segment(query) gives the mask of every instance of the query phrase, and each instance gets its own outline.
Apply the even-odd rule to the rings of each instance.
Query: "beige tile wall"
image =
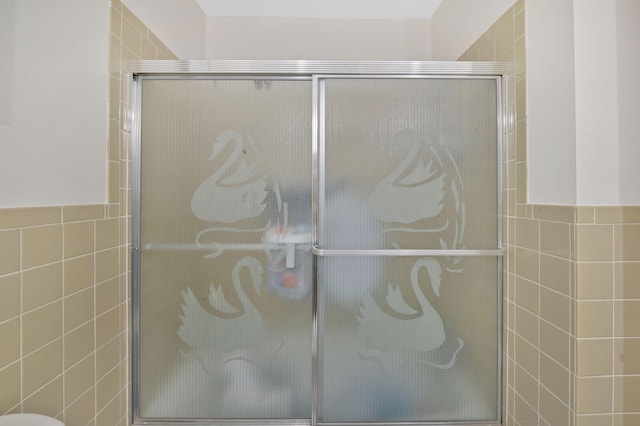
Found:
[[[459,60],[515,61],[515,75],[508,79],[507,90],[515,93],[515,102],[508,104],[508,113],[514,118],[515,126],[507,128],[505,144],[505,193],[507,217],[505,235],[508,251],[505,276],[505,379],[504,414],[507,425],[596,426],[617,426],[640,425],[640,206],[591,207],[526,205],[526,69],[525,1],[519,0]]]
[[[109,179],[108,202],[103,205],[39,207],[0,210],[0,351],[0,414],[19,412],[39,412],[61,419],[68,425],[127,425],[129,420],[130,382],[129,362],[130,350],[128,331],[129,317],[129,236],[128,133],[123,130],[123,117],[127,102],[127,85],[121,72],[128,59],[175,59],[174,55],[118,0],[113,0],[110,11],[110,58],[108,163]]]
[[[0,352],[0,413],[25,412],[39,412],[65,420],[68,425],[103,424],[117,424],[124,416],[127,396],[120,380],[126,377],[127,343],[126,335],[127,287],[126,263],[122,266],[120,253],[126,253],[126,240],[121,240],[120,228],[126,228],[126,218],[110,205],[40,207],[0,210]]]
[[[577,207],[576,232],[576,426],[594,425],[611,426],[640,424],[640,206],[610,207]]]
[[[509,353],[508,365],[513,364],[516,371],[522,366],[532,383],[533,391],[523,387],[525,383],[516,375],[508,378],[508,400],[512,398],[514,408],[507,413],[507,424],[520,425],[572,425],[574,416],[575,370],[574,332],[575,280],[574,264],[575,238],[574,206],[523,205],[522,216],[516,213],[513,241],[508,250],[527,251],[529,257],[515,259],[512,269],[508,270],[508,306],[515,311],[514,320],[506,322],[507,336],[515,338],[513,354]]]

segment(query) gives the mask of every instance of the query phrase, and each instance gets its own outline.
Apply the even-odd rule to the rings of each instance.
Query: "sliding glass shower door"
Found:
[[[496,79],[327,77],[318,79],[320,124],[318,142],[317,181],[317,226],[319,341],[319,389],[318,420],[328,422],[485,421],[497,418],[495,398],[498,392],[498,288],[499,258],[496,251],[498,231]]]
[[[235,419],[308,418],[311,414],[312,275],[310,174],[311,166],[311,84],[310,80],[194,79],[146,79],[142,82],[140,164],[140,277],[138,398],[140,417],[158,419]]]
[[[139,139],[135,157],[134,268],[134,409],[136,418],[152,423],[191,421],[257,424],[357,424],[498,422],[500,417],[500,353],[501,217],[499,195],[500,77],[433,75],[260,75],[192,76],[147,75],[138,77]]]

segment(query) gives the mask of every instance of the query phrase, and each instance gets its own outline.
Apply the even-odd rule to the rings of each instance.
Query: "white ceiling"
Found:
[[[280,17],[340,18],[349,18],[356,19],[360,18],[415,19],[430,19],[441,4],[443,0],[196,0],[205,15],[210,16],[244,17],[251,16]]]

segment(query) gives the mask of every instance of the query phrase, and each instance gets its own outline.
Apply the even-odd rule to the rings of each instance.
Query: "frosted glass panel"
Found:
[[[327,249],[462,249],[497,249],[497,95],[495,79],[424,79],[328,79],[323,81],[324,134],[320,144],[325,166],[323,170],[324,188],[320,195],[320,220],[319,247]]]
[[[311,414],[312,257],[310,249],[311,87],[310,81],[222,80],[144,80],[142,98],[140,208],[141,214],[139,415],[144,418],[215,419],[309,418]]]
[[[192,78],[142,77],[139,167],[139,250],[137,261],[135,404],[140,421],[255,424],[413,422],[417,424],[495,422],[500,414],[499,393],[501,257],[480,252],[499,248],[498,143],[498,80],[491,78],[380,78],[318,77],[316,86],[306,79]],[[421,249],[475,250],[471,256],[422,256]],[[318,151],[313,151],[313,124],[318,124]],[[320,250],[312,253],[314,225]],[[315,98],[318,117],[311,116]]]
[[[321,343],[319,420],[324,422],[461,421],[490,421],[498,418],[498,298],[498,260],[494,257],[463,258],[456,271],[447,270],[445,258],[417,257],[349,257],[350,261],[337,257],[320,257],[319,262]]]
[[[497,88],[495,79],[422,78],[406,79],[325,78],[320,81],[321,130],[319,141],[319,245],[321,249],[353,251],[347,255],[332,253],[318,259],[319,318],[320,322],[319,420],[323,422],[439,422],[494,421],[498,419],[499,299],[499,257],[465,257],[359,256],[359,250],[393,249],[492,250],[498,247]]]

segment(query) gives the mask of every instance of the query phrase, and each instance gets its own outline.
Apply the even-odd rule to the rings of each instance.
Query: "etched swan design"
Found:
[[[407,131],[399,134],[396,138],[395,144],[409,146],[401,163],[387,176],[376,185],[369,197],[369,203],[377,219],[387,222],[394,222],[406,224],[412,223],[422,219],[434,217],[442,212],[445,193],[446,178],[436,163],[437,159],[433,155],[428,157],[426,163],[421,151],[421,141],[417,139],[417,136]]]
[[[191,202],[191,210],[197,218],[210,222],[219,222],[232,223],[243,219],[257,217],[265,210],[268,183],[266,177],[256,172],[252,166],[242,157],[246,152],[245,144],[241,134],[235,130],[226,130],[219,134],[213,144],[212,153],[208,160],[212,160],[219,157],[227,145],[233,144],[233,150],[222,166],[200,184],[194,193]],[[252,139],[249,139],[249,145],[253,146]]]
[[[182,292],[183,300],[181,319],[178,335],[183,342],[190,346],[193,351],[202,353],[211,351],[227,353],[240,349],[249,349],[257,347],[263,342],[266,332],[263,317],[242,288],[240,274],[243,268],[248,268],[251,284],[255,289],[263,280],[263,268],[260,262],[252,257],[244,257],[237,262],[232,272],[233,289],[239,298],[241,306],[237,307],[230,304],[224,294],[225,290],[216,290],[212,282],[210,286],[210,292],[208,296],[208,302],[215,314],[210,313],[202,307],[190,288]]]
[[[369,348],[385,351],[429,351],[439,348],[446,339],[443,322],[439,314],[433,307],[421,289],[419,281],[419,273],[422,268],[426,269],[431,282],[431,286],[435,295],[439,297],[439,291],[441,279],[441,268],[439,262],[432,258],[420,258],[413,266],[410,274],[411,286],[419,305],[419,311],[407,304],[398,288],[393,288],[390,283],[387,289],[386,302],[395,315],[389,315],[381,309],[371,295],[360,305],[359,324],[357,335],[359,341]]]

